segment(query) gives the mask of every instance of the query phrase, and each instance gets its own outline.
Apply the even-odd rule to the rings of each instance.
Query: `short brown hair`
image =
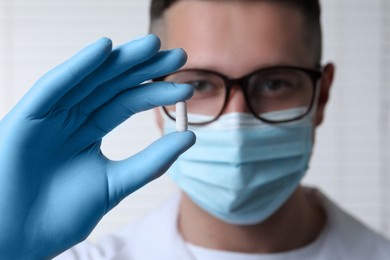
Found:
[[[308,40],[313,49],[315,53],[315,58],[317,63],[320,63],[322,55],[322,43],[321,16],[321,12],[319,0],[245,0],[248,1],[267,1],[275,3],[285,4],[297,9],[301,12],[305,20],[308,30]],[[165,11],[171,6],[175,3],[182,0],[152,0],[150,7],[150,31],[155,32],[156,22],[162,18]],[[198,0],[201,1],[214,1],[212,0]],[[226,1],[235,1],[233,0],[223,0]]]

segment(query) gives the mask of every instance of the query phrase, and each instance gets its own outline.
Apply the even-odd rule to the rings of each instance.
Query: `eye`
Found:
[[[269,98],[279,98],[291,94],[294,88],[294,84],[290,82],[283,80],[266,80],[268,81],[263,81],[259,82],[251,89],[251,93],[250,94],[256,97]]]
[[[261,87],[261,91],[264,93],[274,94],[284,92],[282,91],[286,91],[292,88],[292,85],[288,82],[281,80],[272,80],[274,81],[270,81],[264,82],[262,86]]]
[[[211,82],[204,80],[196,80],[198,81],[195,81],[187,82],[192,85],[195,91],[196,92],[203,93],[213,91],[215,89],[213,84]]]

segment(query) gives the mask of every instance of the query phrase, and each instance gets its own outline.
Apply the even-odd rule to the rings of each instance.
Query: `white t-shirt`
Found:
[[[390,259],[390,241],[374,232],[341,209],[317,190],[307,189],[311,196],[316,197],[319,203],[323,204],[328,217],[326,226],[316,240],[307,246],[287,252],[268,254],[249,254],[208,249],[189,244],[183,240],[177,228],[177,220],[180,195],[176,195],[160,207],[138,221],[133,223],[117,232],[106,237],[99,244],[82,243],[60,255],[54,260],[135,260],[173,260],[177,259],[190,260],[194,259],[201,260],[213,260],[217,259],[230,260],[301,260],[309,259],[326,260],[330,259],[334,260],[345,259],[362,260],[373,259],[377,260]]]

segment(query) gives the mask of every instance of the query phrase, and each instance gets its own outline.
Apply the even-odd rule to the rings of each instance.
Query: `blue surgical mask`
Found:
[[[179,158],[169,170],[170,175],[178,186],[199,206],[210,214],[227,223],[241,225],[248,225],[262,222],[274,213],[281,207],[297,188],[308,167],[308,163],[312,149],[312,134],[313,128],[310,116],[294,122],[272,125],[261,122],[250,114],[242,113],[232,113],[221,116],[217,121],[204,126],[190,127],[197,137],[196,144]],[[165,118],[165,133],[174,131],[175,127],[174,122]],[[272,112],[274,117],[284,117],[286,113],[297,113],[296,109],[286,111]],[[203,117],[199,115],[188,115],[192,117]]]

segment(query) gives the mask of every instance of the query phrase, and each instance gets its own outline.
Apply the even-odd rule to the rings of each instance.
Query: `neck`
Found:
[[[234,225],[223,222],[204,211],[199,207],[184,193],[181,200],[179,216],[179,228],[182,235],[185,240],[192,244],[207,248],[219,250],[249,253],[270,253],[283,252],[299,248],[309,244],[317,238],[324,226],[326,217],[323,209],[308,196],[305,196],[303,189],[299,187],[286,203],[275,213],[265,221],[254,225]]]

